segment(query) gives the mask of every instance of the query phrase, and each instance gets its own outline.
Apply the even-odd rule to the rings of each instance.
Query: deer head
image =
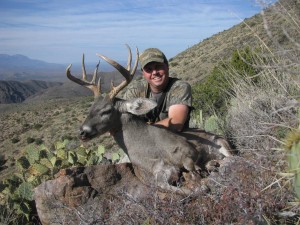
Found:
[[[95,101],[86,119],[80,128],[79,136],[81,140],[85,141],[109,131],[113,131],[121,129],[122,125],[121,118],[121,113],[131,113],[137,115],[145,114],[156,106],[157,104],[147,99],[136,99],[127,101],[116,98],[116,95],[131,82],[137,69],[139,53],[136,47],[136,60],[133,68],[131,71],[132,55],[130,47],[126,45],[129,51],[127,68],[125,68],[113,60],[100,54],[96,54],[117,69],[126,79],[117,86],[114,86],[113,81],[111,84],[111,91],[104,98],[101,94],[101,83],[100,77],[96,83],[99,63],[97,65],[93,77],[91,81],[87,81],[84,60],[84,54],[82,60],[82,79],[79,79],[73,76],[70,71],[71,64],[67,67],[66,74],[70,80],[89,89],[94,93]]]

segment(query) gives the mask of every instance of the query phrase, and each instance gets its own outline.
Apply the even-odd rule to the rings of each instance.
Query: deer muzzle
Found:
[[[93,138],[96,135],[93,135],[92,129],[88,126],[82,126],[79,131],[79,139],[83,141],[87,141]]]

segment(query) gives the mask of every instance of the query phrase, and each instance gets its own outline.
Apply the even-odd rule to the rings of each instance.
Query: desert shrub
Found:
[[[176,62],[170,61],[170,65],[174,67],[177,66],[178,66],[178,62]]]
[[[28,145],[29,144],[30,144],[34,142],[35,140],[35,138],[29,137],[26,139]]]
[[[0,155],[0,170],[2,166],[6,163],[7,159],[6,160],[5,155],[1,154]]]
[[[24,124],[23,125],[24,128],[29,128],[30,126],[30,124],[26,123]]]
[[[71,110],[71,108],[67,107],[66,107],[63,112],[66,113],[66,112],[70,112]]]
[[[44,141],[40,138],[36,138],[38,139],[34,139],[36,140],[34,141],[36,145],[40,145],[43,144]]]
[[[34,124],[33,128],[37,130],[38,130],[42,127],[44,126],[41,124]]]
[[[59,111],[55,111],[53,115],[54,116],[58,116],[60,114]]]
[[[14,144],[19,142],[20,140],[21,139],[15,137],[11,139],[11,142]]]

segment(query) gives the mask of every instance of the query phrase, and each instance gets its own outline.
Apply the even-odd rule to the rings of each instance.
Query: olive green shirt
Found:
[[[176,78],[169,77],[168,85],[163,92],[156,94],[152,93],[150,89],[149,85],[145,79],[132,83],[131,87],[128,88],[123,97],[125,99],[129,99],[141,97],[150,99],[156,102],[158,105],[155,109],[145,116],[147,122],[156,122],[163,119],[168,118],[168,113],[170,106],[178,104],[182,104],[188,106],[191,112],[192,106],[192,94],[191,87],[188,83]],[[188,115],[188,119],[184,127],[188,127],[189,117]]]

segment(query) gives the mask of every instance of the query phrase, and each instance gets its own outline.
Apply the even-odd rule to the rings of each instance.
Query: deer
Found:
[[[97,65],[92,80],[88,82],[84,62],[84,54],[82,61],[82,79],[77,78],[71,74],[71,64],[67,67],[66,72],[68,79],[91,90],[94,94],[95,99],[86,118],[80,127],[79,132],[79,137],[82,141],[86,141],[104,134],[110,132],[116,143],[124,150],[131,162],[135,174],[141,182],[147,185],[153,184],[165,191],[172,191],[177,193],[186,195],[191,193],[191,190],[179,186],[180,175],[183,171],[192,173],[197,173],[207,161],[213,161],[219,157],[220,159],[231,155],[231,150],[226,140],[214,134],[203,131],[197,134],[197,141],[192,141],[195,132],[191,131],[181,135],[164,128],[148,124],[140,117],[156,107],[156,103],[151,100],[144,98],[139,98],[128,100],[122,99],[116,96],[122,90],[132,81],[138,65],[139,51],[136,47],[136,59],[133,67],[131,70],[132,60],[132,53],[130,48],[127,44],[128,53],[128,58],[127,69],[115,61],[101,54],[96,54],[101,58],[118,70],[125,79],[117,87],[111,82],[111,91],[104,96],[101,92],[101,82],[99,78],[97,83],[97,77],[99,62]],[[208,154],[213,150],[214,154]],[[214,155],[212,158],[208,155]]]

